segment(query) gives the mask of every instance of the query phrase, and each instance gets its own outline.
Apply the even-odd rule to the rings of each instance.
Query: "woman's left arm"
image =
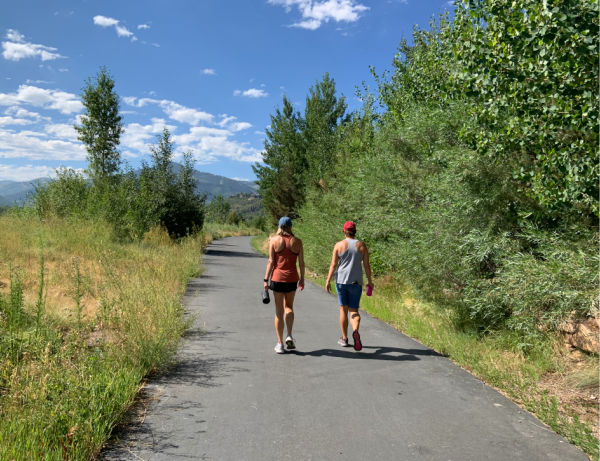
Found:
[[[300,243],[300,250],[298,256],[298,260],[300,272],[300,279],[298,283],[298,286],[301,291],[304,287],[305,268],[305,264],[303,250],[303,245],[301,240]]]
[[[375,288],[372,279],[372,274],[369,257],[369,252],[364,242],[361,242],[361,252],[363,255],[363,264],[367,278],[367,286],[371,286],[371,288]]]

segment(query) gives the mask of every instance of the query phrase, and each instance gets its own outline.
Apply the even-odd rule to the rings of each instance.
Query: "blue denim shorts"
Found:
[[[358,284],[336,284],[336,286],[338,297],[338,302],[340,306],[347,306],[353,309],[358,309],[362,292],[362,285]]]

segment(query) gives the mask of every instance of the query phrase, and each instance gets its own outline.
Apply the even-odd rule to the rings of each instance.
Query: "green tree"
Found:
[[[196,190],[196,185],[193,173],[194,171],[194,161],[191,152],[186,152],[184,155],[184,162],[176,176],[173,186],[169,188],[169,196],[170,200],[166,215],[163,218],[163,222],[168,230],[170,235],[174,237],[181,237],[201,230],[203,225],[205,212],[205,196],[199,194]]]
[[[311,185],[317,186],[328,175],[335,163],[335,151],[338,140],[336,134],[337,127],[349,119],[344,115],[347,108],[344,96],[337,98],[334,80],[326,72],[321,81],[317,81],[309,90],[306,100],[304,122],[301,126],[301,130],[305,144],[306,164],[308,168],[308,180]]]
[[[265,208],[274,221],[283,215],[295,216],[304,199],[304,192],[305,176],[307,169],[306,152],[301,130],[303,122],[299,112],[295,111],[291,102],[284,95],[282,109],[277,108],[275,114],[271,116],[271,126],[266,131],[265,149],[263,153],[263,165],[259,164],[253,165],[253,169],[258,179],[259,191]]]
[[[560,213],[575,207],[581,214],[598,213],[598,129],[600,97],[598,91],[599,67],[598,0],[565,0],[560,2],[532,0],[464,0],[457,5],[454,22],[456,37],[452,47],[459,64],[454,76],[457,90],[468,95],[473,102],[471,114],[477,125],[468,133],[479,152],[508,159],[513,164],[514,174],[528,184],[532,195],[543,205]]]
[[[75,129],[78,133],[78,139],[84,143],[88,154],[88,172],[95,182],[103,182],[108,178],[114,177],[120,166],[120,154],[117,149],[120,142],[120,137],[123,131],[122,119],[119,113],[119,98],[114,89],[115,83],[105,67],[101,67],[97,75],[93,78],[88,79],[82,95],[82,100],[84,107],[84,113],[81,118],[81,126],[75,125]]]
[[[218,223],[225,223],[227,218],[231,211],[231,204],[220,194],[216,194],[208,204],[206,208],[207,218],[208,221]]]
[[[152,162],[151,178],[152,182],[151,186],[153,199],[157,215],[161,218],[166,214],[168,208],[172,193],[171,189],[175,179],[175,175],[172,169],[172,160],[174,147],[170,137],[170,131],[165,127],[162,134],[157,136],[157,144],[150,147]]]
[[[193,173],[194,165],[191,153],[184,153],[184,163],[177,173],[172,159],[174,152],[174,147],[169,130],[165,127],[161,135],[157,135],[157,143],[150,148],[152,161],[151,165],[143,164],[140,176],[138,197],[142,203],[136,207],[141,220],[145,223],[146,230],[153,225],[163,225],[172,237],[180,237],[202,228],[204,217],[204,197],[199,195],[196,191]]]

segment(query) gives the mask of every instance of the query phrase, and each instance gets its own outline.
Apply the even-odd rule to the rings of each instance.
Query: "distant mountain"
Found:
[[[221,195],[224,197],[228,197],[241,194],[255,194],[258,188],[258,187],[255,183],[248,181],[241,181],[195,170],[194,175],[196,182],[196,188],[199,193],[206,194],[208,202],[214,195]]]
[[[208,202],[214,196],[219,194],[225,197],[242,194],[255,194],[258,188],[255,183],[248,181],[240,181],[225,177],[195,170],[194,175],[197,191],[202,194],[206,194]],[[21,205],[25,203],[28,197],[35,189],[35,184],[46,184],[52,180],[48,178],[40,178],[23,182],[3,180],[0,181],[0,206],[6,206]],[[178,164],[174,164],[174,169],[176,172],[182,167]]]
[[[6,180],[0,180],[0,206],[6,206],[21,205],[25,203],[30,193],[34,192],[36,185],[40,184],[42,185],[52,181],[48,178],[39,178],[29,181],[21,182]]]

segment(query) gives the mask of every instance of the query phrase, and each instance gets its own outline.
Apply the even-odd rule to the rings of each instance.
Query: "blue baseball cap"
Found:
[[[292,222],[291,218],[285,216],[281,218],[280,219],[278,225],[279,228],[288,227],[292,227]]]

